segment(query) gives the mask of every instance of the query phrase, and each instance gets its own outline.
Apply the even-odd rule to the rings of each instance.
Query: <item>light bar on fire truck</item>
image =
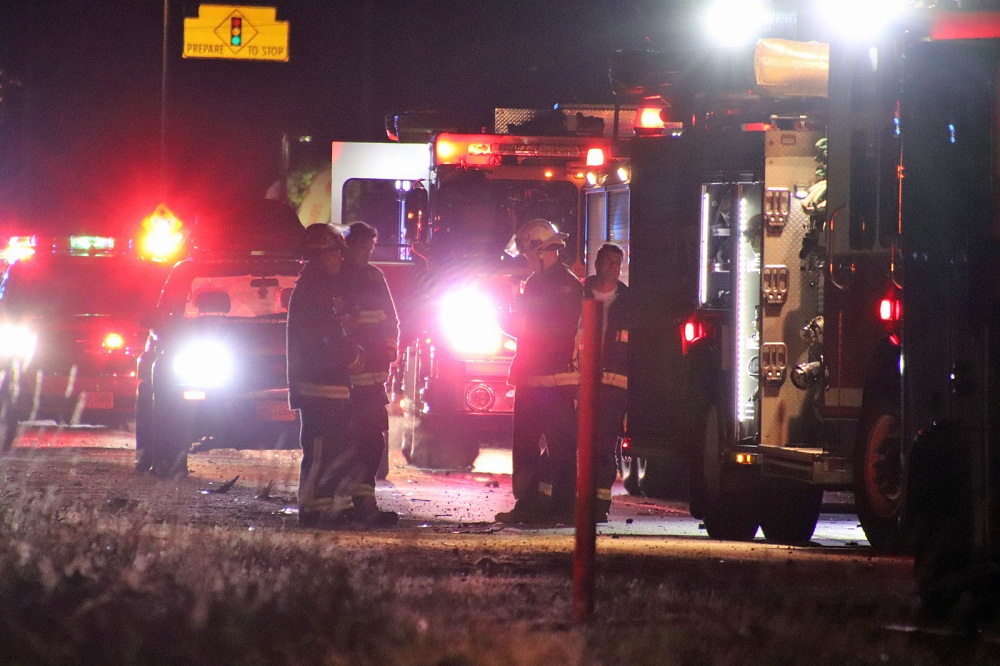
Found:
[[[521,161],[526,159],[551,160],[574,165],[587,165],[588,155],[594,149],[600,149],[604,155],[611,155],[611,143],[609,139],[590,137],[586,138],[570,137],[538,137],[483,134],[456,134],[444,132],[437,135],[434,141],[433,159],[435,166],[448,165],[492,166],[501,165],[505,159]]]

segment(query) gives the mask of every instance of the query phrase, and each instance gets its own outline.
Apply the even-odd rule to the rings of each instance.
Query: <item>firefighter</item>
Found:
[[[524,255],[532,272],[525,282],[514,310],[504,317],[503,327],[518,341],[507,382],[516,388],[513,419],[512,481],[515,503],[512,510],[497,514],[496,522],[518,524],[536,524],[572,521],[574,505],[576,458],[576,424],[575,399],[579,376],[574,367],[577,332],[581,315],[583,291],[580,281],[560,259],[559,250],[565,247],[567,234],[561,232],[548,220],[536,219],[523,224],[513,239],[518,252]],[[540,448],[544,436],[545,450]]]
[[[597,252],[595,264],[596,274],[586,278],[584,285],[584,296],[601,302],[603,306],[602,341],[602,374],[598,397],[598,428],[596,444],[595,477],[597,488],[597,522],[606,522],[611,503],[611,488],[618,474],[615,453],[618,440],[623,437],[627,407],[628,338],[630,315],[628,288],[620,279],[624,253],[621,247],[612,243],[606,243]]]
[[[343,322],[345,314],[344,281],[341,272],[346,248],[343,237],[329,224],[313,224],[306,228],[303,238],[303,255],[307,262],[293,290],[288,307],[287,336],[287,365],[290,408],[299,410],[301,419],[300,444],[303,451],[298,487],[299,523],[309,527],[332,528],[347,526],[351,522],[353,499],[361,482],[361,470],[356,449],[349,436],[350,412],[349,371],[363,365],[363,351],[348,339]]]
[[[386,386],[391,365],[397,358],[399,326],[396,310],[382,271],[369,263],[377,238],[377,230],[363,222],[356,222],[350,226],[346,237],[347,259],[345,274],[347,289],[346,296],[349,314],[348,334],[365,352],[365,363],[350,374],[353,427],[352,435],[358,447],[363,473],[361,486],[354,499],[356,519],[380,526],[393,525],[399,518],[395,512],[378,510],[375,497],[376,480],[383,465],[387,468],[388,400]]]

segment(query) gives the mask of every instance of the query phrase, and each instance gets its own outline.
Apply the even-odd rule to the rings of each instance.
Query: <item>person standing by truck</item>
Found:
[[[349,316],[347,320],[348,335],[365,350],[365,362],[350,373],[350,396],[353,422],[352,435],[358,447],[362,478],[354,500],[356,520],[376,526],[393,525],[398,519],[397,513],[378,510],[375,497],[376,480],[387,451],[388,418],[386,385],[391,365],[397,358],[399,324],[393,300],[382,271],[369,263],[377,240],[377,230],[363,222],[355,222],[349,226],[346,238],[345,295]]]
[[[303,239],[303,256],[307,261],[289,299],[287,326],[287,366],[290,408],[300,411],[301,422],[300,444],[303,451],[298,487],[299,521],[303,526],[325,528],[346,527],[352,520],[353,499],[361,478],[356,445],[348,438],[351,418],[349,371],[363,364],[363,351],[348,339],[343,322],[345,314],[344,283],[341,273],[346,247],[343,237],[329,224],[314,224],[306,228]]]
[[[584,282],[584,297],[594,299],[602,303],[602,372],[598,398],[598,426],[596,446],[595,477],[597,488],[597,522],[605,522],[611,505],[611,489],[617,474],[615,451],[618,440],[623,437],[627,408],[628,364],[628,338],[630,319],[630,308],[628,288],[620,279],[622,265],[625,257],[623,249],[614,243],[606,243],[598,249],[595,262],[596,275],[588,276]]]
[[[574,403],[579,377],[574,365],[577,332],[581,315],[583,291],[580,281],[560,259],[559,250],[566,246],[567,234],[561,232],[547,219],[533,219],[516,232],[514,240],[517,251],[525,256],[532,273],[524,283],[514,310],[506,316],[502,326],[518,341],[507,382],[516,388],[513,411],[512,480],[515,503],[512,510],[496,514],[496,522],[515,524],[540,524],[573,520],[576,462],[576,415]],[[539,445],[544,436],[544,453]]]

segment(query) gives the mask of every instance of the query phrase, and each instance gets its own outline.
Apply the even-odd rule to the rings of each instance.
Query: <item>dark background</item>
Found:
[[[290,21],[289,63],[181,58],[183,18],[197,16],[199,2],[170,0],[166,98],[161,99],[163,0],[3,0],[0,9],[0,225],[9,229],[126,232],[162,201],[182,215],[204,215],[231,202],[263,197],[266,189],[280,177],[282,136],[292,138],[292,162],[304,160],[307,149],[328,160],[329,140],[385,140],[384,115],[406,110],[441,109],[488,113],[496,106],[547,108],[559,102],[613,103],[607,67],[617,49],[658,49],[684,38],[694,29],[689,19],[700,3],[645,0],[596,0],[589,2],[450,0],[276,0],[277,20]],[[161,163],[161,104],[166,109],[167,158]],[[303,134],[314,137],[309,145],[294,140]]]

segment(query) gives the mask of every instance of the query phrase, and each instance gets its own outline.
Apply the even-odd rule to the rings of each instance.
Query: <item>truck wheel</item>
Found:
[[[722,452],[728,430],[722,412],[716,402],[711,402],[705,412],[704,433],[699,464],[696,474],[692,475],[692,515],[701,518],[708,534],[712,539],[739,541],[751,541],[755,536],[759,526],[757,499],[753,479],[724,468]]]
[[[193,440],[187,431],[186,425],[181,417],[166,406],[159,405],[154,395],[152,402],[153,424],[151,441],[152,445],[150,453],[151,471],[153,475],[161,477],[187,476],[187,459]]]
[[[15,399],[16,389],[13,384],[16,380],[11,378],[12,369],[8,367],[3,374],[3,380],[0,386],[0,452],[5,453],[11,450],[16,439],[20,420],[20,410]]]
[[[855,503],[861,525],[872,547],[883,552],[898,552],[902,545],[900,518],[902,491],[902,457],[899,406],[888,400],[880,400],[864,407],[860,421],[854,451],[853,470]]]
[[[822,489],[814,485],[788,479],[768,478],[761,483],[761,504],[760,526],[766,539],[775,543],[792,545],[806,543],[812,538],[821,510],[823,493]]]
[[[135,470],[144,473],[151,472],[153,465],[153,419],[152,390],[145,381],[138,385],[137,394],[135,425],[136,455]]]
[[[428,415],[406,414],[404,418],[404,440],[403,453],[408,463],[416,467],[434,469],[468,470],[472,468],[479,453],[479,444],[478,433],[470,430],[467,424],[459,424],[456,419]],[[406,418],[411,420],[410,427],[406,427]]]
[[[644,496],[668,500],[687,500],[690,494],[688,485],[689,477],[688,465],[681,459],[638,456],[633,458],[633,465],[636,469],[637,484]]]
[[[641,494],[638,476],[638,462],[637,457],[630,456],[626,457],[622,455],[619,444],[616,454],[616,459],[622,482],[625,488],[630,495],[637,496]]]

